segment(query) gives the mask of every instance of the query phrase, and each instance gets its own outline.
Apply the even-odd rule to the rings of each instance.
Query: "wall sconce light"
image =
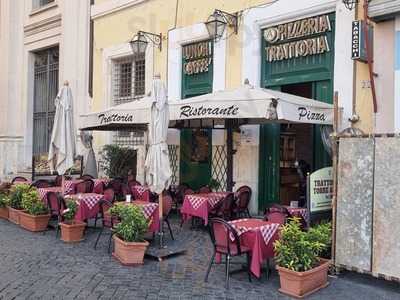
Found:
[[[154,45],[158,47],[161,52],[162,48],[162,34],[160,33],[159,35],[147,32],[142,31],[138,31],[138,32],[132,39],[129,43],[131,47],[132,51],[134,55],[144,54],[146,51],[149,41],[151,41]]]
[[[356,0],[342,0],[343,3],[347,9],[352,10],[353,10],[358,3],[360,1]]]
[[[223,11],[217,9],[212,13],[214,14],[210,15],[207,21],[205,24],[210,37],[216,41],[220,39],[223,35],[227,25],[233,27],[236,35],[238,32],[238,13],[232,14],[227,13]]]

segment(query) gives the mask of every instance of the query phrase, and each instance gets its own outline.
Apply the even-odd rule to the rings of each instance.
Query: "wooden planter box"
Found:
[[[61,240],[68,243],[77,242],[79,242],[83,240],[84,231],[86,226],[86,223],[78,221],[76,221],[72,223],[60,223],[61,231]]]
[[[20,220],[19,222],[20,217],[19,215],[22,210],[18,210],[8,206],[8,217],[9,221],[15,224],[19,225]]]
[[[25,212],[20,211],[19,216],[19,223],[21,227],[29,231],[33,232],[37,232],[46,231],[48,226],[49,221],[51,216],[50,214],[42,215],[34,216],[36,215],[31,215]]]
[[[126,242],[122,240],[115,235],[113,236],[114,242],[114,251],[112,255],[121,262],[122,265],[130,266],[139,265],[143,264],[144,256],[146,250],[149,244],[147,241],[143,242]]]
[[[8,207],[0,207],[0,218],[8,220],[9,216],[9,212]]]
[[[303,298],[325,287],[329,284],[327,278],[328,269],[330,265],[330,260],[320,259],[320,265],[317,267],[308,271],[302,272],[296,272],[282,267],[276,266],[280,276],[280,283],[281,287],[279,290],[280,292],[296,298]]]

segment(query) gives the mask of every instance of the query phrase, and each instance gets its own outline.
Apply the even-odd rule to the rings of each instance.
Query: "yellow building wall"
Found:
[[[370,80],[368,64],[361,62],[356,61],[355,64],[355,106],[355,113],[359,116],[360,120],[353,126],[360,129],[367,134],[374,132],[374,118],[373,101],[372,92],[369,84]],[[357,15],[360,20],[364,19],[363,5],[364,5],[363,1],[360,1],[357,11]]]
[[[168,31],[175,28],[185,27],[198,23],[205,22],[215,9],[220,9],[230,13],[239,12],[246,13],[246,9],[259,5],[267,4],[271,1],[261,0],[203,0],[199,1],[187,0],[151,0],[94,19],[94,33],[93,98],[92,111],[101,110],[104,102],[103,95],[104,85],[103,78],[103,49],[127,42],[140,30],[163,35],[162,51],[154,50],[154,64],[153,75],[159,73],[164,82],[167,78],[168,40],[167,42]],[[243,30],[239,23],[239,35],[232,34],[232,30],[228,28],[226,75],[226,87],[230,88],[242,85],[241,78],[242,47],[241,34]],[[105,133],[96,133],[96,145],[105,144]],[[105,3],[113,0],[97,0],[96,5]]]

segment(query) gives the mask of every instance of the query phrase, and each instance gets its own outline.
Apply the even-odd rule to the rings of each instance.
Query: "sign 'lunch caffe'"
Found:
[[[265,49],[266,59],[269,62],[286,60],[294,58],[303,57],[325,53],[330,51],[330,46],[326,34],[332,30],[329,15],[320,15],[322,16],[312,17],[268,28],[264,30],[264,39],[269,43]]]
[[[210,64],[212,63],[212,54],[213,56],[212,41],[205,41],[201,42],[195,44],[187,45],[182,48],[183,53],[183,57],[185,61],[183,65],[183,70],[186,75],[191,75],[208,72]]]

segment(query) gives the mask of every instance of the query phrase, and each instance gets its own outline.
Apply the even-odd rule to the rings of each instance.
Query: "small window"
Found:
[[[144,55],[136,57],[130,56],[112,61],[112,87],[111,87],[114,106],[117,105],[133,101],[138,100],[145,95],[145,57]],[[144,133],[124,131],[115,133],[113,140],[115,143],[121,146],[136,146],[144,144]]]
[[[33,9],[37,9],[42,7],[55,1],[56,0],[33,0]]]

